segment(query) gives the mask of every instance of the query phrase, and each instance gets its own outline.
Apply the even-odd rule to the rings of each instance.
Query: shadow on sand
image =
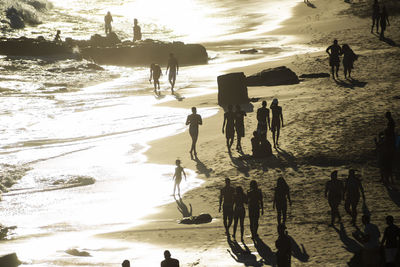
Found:
[[[346,81],[339,79],[334,79],[337,85],[339,85],[341,87],[353,89],[357,87],[358,87],[362,88],[366,86],[367,82],[358,81],[358,80],[351,78],[349,78],[345,80]]]
[[[261,258],[262,256],[263,262],[264,264],[269,265],[273,267],[277,266],[277,264],[276,253],[272,251],[270,247],[266,244],[258,237],[254,239],[254,244],[257,251],[260,256]]]
[[[174,195],[174,198],[177,204],[177,208],[180,213],[181,213],[183,218],[190,217],[192,216],[192,206],[193,205],[189,204],[190,208],[190,210],[187,206],[183,201],[181,197],[180,196],[178,200]]]
[[[197,156],[192,159],[193,160],[196,162],[196,168],[200,174],[204,174],[207,178],[211,176],[210,175],[213,170],[212,168],[208,168]]]
[[[231,250],[227,249],[228,252],[235,261],[239,263],[243,263],[246,266],[253,266],[260,267],[263,265],[262,262],[257,261],[257,259],[256,255],[253,255],[250,250],[242,240],[242,243],[244,248],[241,247],[236,240],[231,240],[229,237],[227,241],[229,245]]]
[[[349,267],[359,267],[363,266],[362,264],[361,251],[362,247],[360,243],[358,243],[355,239],[351,238],[347,235],[346,231],[342,223],[340,225],[340,229],[335,228],[334,226],[335,231],[339,234],[340,239],[342,242],[344,246],[342,247],[345,249],[349,252],[354,254],[353,256],[348,263],[347,263]]]

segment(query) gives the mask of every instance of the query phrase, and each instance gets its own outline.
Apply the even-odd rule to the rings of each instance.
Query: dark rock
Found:
[[[89,257],[91,256],[90,253],[89,253],[85,251],[80,251],[76,249],[69,249],[65,251],[66,253],[71,255],[74,256],[85,257]]]
[[[298,76],[291,70],[283,65],[282,67],[273,68],[264,70],[260,72],[247,77],[247,86],[268,86],[283,85],[298,84],[299,80]]]
[[[251,49],[244,49],[240,50],[240,54],[253,54],[258,53],[258,50],[257,50],[253,48]]]
[[[0,240],[1,240],[7,237],[8,233],[12,230],[16,229],[17,227],[15,226],[7,227],[0,224]]]
[[[197,216],[183,218],[180,222],[180,224],[201,224],[208,223],[212,221],[212,218],[210,214],[201,214]]]
[[[221,75],[217,77],[218,87],[218,104],[221,106],[232,104],[243,104],[249,102],[248,93],[246,83],[246,78],[243,72],[238,73],[232,73]]]
[[[38,39],[34,39],[22,37],[18,38],[0,38],[0,54],[11,56],[50,56],[64,54],[72,54],[72,49],[67,46],[59,44],[49,41],[45,41]]]
[[[298,77],[300,78],[329,78],[330,76],[330,74],[328,73],[312,73],[308,74],[303,74]]]
[[[120,43],[121,43],[121,41],[116,34],[117,33],[111,32],[110,34],[105,37],[102,36],[98,34],[91,36],[90,41],[90,45],[96,47],[105,47],[114,46]]]
[[[0,256],[0,266],[3,267],[12,267],[19,266],[21,263],[18,258],[15,252],[11,254],[5,255],[4,256]]]

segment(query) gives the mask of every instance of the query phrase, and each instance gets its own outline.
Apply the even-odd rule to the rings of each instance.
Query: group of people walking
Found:
[[[381,27],[380,36],[380,40],[382,40],[386,37],[384,37],[384,33],[386,29],[387,26],[390,26],[390,24],[388,15],[387,10],[385,5],[382,5],[382,7],[379,6],[378,0],[374,0],[374,2],[372,8],[372,20],[371,33],[373,33],[373,30],[375,26],[376,28],[376,33],[379,34],[379,26]]]
[[[335,75],[336,73],[336,78],[339,78],[338,74],[340,65],[340,56],[343,55],[343,60],[342,60],[344,71],[344,75],[345,79],[349,78],[353,78],[351,76],[351,72],[354,67],[354,63],[358,58],[358,57],[350,47],[348,44],[343,44],[341,48],[337,41],[335,38],[332,45],[327,48],[326,51],[328,53],[329,57],[329,64],[331,68],[331,72],[333,79],[335,79]]]
[[[168,79],[171,86],[171,92],[174,93],[174,88],[176,80],[176,76],[178,75],[179,67],[178,61],[172,52],[171,54],[170,52],[169,59],[167,65],[166,73],[167,75],[169,70],[169,72]],[[150,76],[149,81],[150,83],[153,79],[154,87],[154,92],[159,92],[160,88],[160,84],[159,80],[162,74],[162,71],[160,65],[153,63],[152,63],[150,67]]]

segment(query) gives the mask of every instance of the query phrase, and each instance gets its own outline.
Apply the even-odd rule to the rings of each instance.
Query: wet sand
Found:
[[[161,260],[163,249],[170,249],[174,257],[179,258],[183,266],[241,266],[245,263],[251,266],[274,265],[276,230],[276,213],[272,208],[272,191],[279,176],[283,176],[290,186],[293,205],[289,208],[287,226],[289,234],[294,240],[292,266],[346,266],[360,246],[350,235],[356,229],[350,225],[350,219],[341,205],[340,210],[344,223],[341,229],[328,228],[330,220],[329,207],[324,195],[324,187],[332,170],[338,170],[340,180],[345,178],[350,167],[356,169],[361,175],[366,197],[366,203],[359,202],[357,225],[361,227],[361,212],[371,212],[371,221],[379,226],[382,234],[385,226],[384,216],[392,214],[397,224],[400,217],[400,193],[395,190],[389,190],[380,183],[375,159],[373,138],[387,125],[383,114],[390,109],[398,126],[400,122],[400,91],[398,67],[400,60],[399,46],[380,41],[377,35],[370,33],[370,20],[358,18],[347,12],[349,5],[340,1],[319,0],[313,2],[317,8],[308,7],[302,3],[295,8],[294,16],[272,33],[294,36],[292,42],[321,48],[320,52],[298,55],[273,62],[268,62],[229,71],[242,71],[249,75],[269,67],[286,65],[298,74],[324,72],[329,73],[328,58],[325,50],[336,37],[340,44],[347,43],[359,56],[352,74],[354,81],[344,80],[342,68],[339,73],[340,79],[337,83],[330,78],[304,79],[299,85],[264,87],[249,87],[249,97],[261,98],[250,106],[245,121],[246,136],[241,142],[245,154],[251,154],[250,136],[257,126],[256,111],[265,99],[269,104],[274,97],[278,98],[283,109],[285,126],[281,129],[280,149],[273,151],[273,157],[263,160],[242,159],[236,150],[229,157],[222,132],[223,110],[213,117],[205,119],[200,129],[198,145],[198,161],[191,160],[189,152],[191,140],[187,132],[152,142],[146,155],[151,163],[172,164],[176,158],[180,158],[184,167],[195,170],[206,183],[183,196],[183,201],[193,206],[193,214],[210,213],[214,219],[212,223],[201,225],[181,225],[176,222],[181,216],[174,202],[159,208],[159,212],[145,219],[146,223],[134,229],[102,235],[103,237],[120,239],[135,243],[140,242],[154,244],[153,255]],[[255,245],[251,239],[247,216],[245,220],[245,243],[253,254],[244,253],[245,247],[239,242],[242,248],[234,247],[227,242],[222,223],[222,214],[218,212],[218,195],[226,177],[231,178],[233,186],[241,185],[246,191],[252,178],[257,180],[264,194],[265,215],[261,217],[259,233],[262,241]],[[217,107],[216,93],[203,96],[162,104],[182,108],[198,107]],[[386,35],[395,42],[400,42],[399,19],[392,17]],[[132,261],[135,266],[144,260],[139,257]],[[272,139],[269,131],[268,140]]]

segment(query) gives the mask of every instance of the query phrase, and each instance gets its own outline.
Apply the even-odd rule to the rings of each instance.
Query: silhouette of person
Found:
[[[150,83],[153,78],[154,86],[154,91],[157,91],[157,85],[159,90],[160,90],[160,86],[159,79],[162,74],[161,67],[157,64],[152,63],[150,67],[150,76],[149,81]]]
[[[161,267],[179,267],[179,261],[177,259],[171,258],[171,252],[170,254],[169,250],[165,250],[164,253],[164,258],[165,258],[161,263]]]
[[[390,156],[388,156],[388,150],[386,145],[384,136],[384,132],[380,132],[377,139],[375,136],[374,140],[376,147],[377,159],[378,169],[379,167],[381,177],[380,182],[385,182],[383,183],[388,184],[389,180],[389,177],[393,176],[392,175],[392,165],[390,160]]]
[[[173,181],[175,178],[174,189],[173,195],[175,195],[175,191],[177,187],[178,189],[178,195],[180,195],[180,184],[182,180],[182,172],[186,181],[186,174],[183,167],[180,166],[181,162],[178,158],[175,163],[177,167],[175,168],[175,172],[173,176]]]
[[[276,257],[277,255],[277,266],[280,267],[290,267],[291,265],[291,240],[287,234],[285,225],[280,223],[277,227],[278,233],[278,238],[275,243],[277,250]]]
[[[339,57],[342,52],[341,53],[341,48],[338,44],[338,42],[336,39],[332,42],[334,43],[326,49],[327,54],[328,52],[329,58],[329,65],[331,66],[331,70],[332,76],[335,80],[335,75],[334,75],[336,72],[336,77],[339,78],[338,75],[339,68],[340,64],[340,59]],[[336,71],[335,69],[336,67]]]
[[[179,67],[177,59],[175,58],[173,53],[170,53],[166,71],[167,74],[169,69],[169,74],[168,78],[171,85],[171,91],[173,94],[176,78],[177,74],[178,76]]]
[[[62,43],[61,36],[60,38],[61,31],[59,30],[58,29],[54,38],[54,42],[58,43]]]
[[[338,180],[337,177],[338,172],[336,170],[331,173],[331,180],[327,181],[325,188],[325,194],[324,192],[325,197],[328,197],[328,202],[331,209],[331,221],[330,226],[334,225],[335,220],[336,216],[341,222],[341,218],[338,207],[339,207],[340,203],[343,198],[344,194],[344,189],[342,181]]]
[[[259,189],[256,181],[252,180],[250,183],[250,189],[247,193],[248,201],[248,207],[249,213],[250,227],[252,238],[253,239],[257,238],[258,236],[257,231],[258,231],[260,212],[260,208],[262,216],[264,214],[263,203],[263,197],[261,189]]]
[[[230,184],[230,180],[229,178],[225,178],[225,187],[222,188],[220,192],[219,203],[219,212],[221,212],[221,204],[223,208],[223,222],[227,236],[229,236],[229,229],[232,223],[233,217],[233,208],[234,202],[235,190]]]
[[[354,67],[354,60],[355,62],[358,58],[358,57],[349,46],[348,44],[344,44],[342,47],[343,61],[344,73],[345,79],[347,79],[347,75],[348,73],[348,77],[351,78],[351,72]]]
[[[390,26],[390,24],[387,11],[385,5],[383,5],[382,10],[379,17],[380,19],[381,32],[380,33],[380,40],[382,40],[386,37],[384,37],[384,33],[386,29],[387,26]]]
[[[142,37],[141,28],[138,24],[138,21],[135,17],[134,21],[133,32],[133,42],[137,41],[142,40]]]
[[[261,157],[260,144],[260,139],[257,131],[254,131],[253,133],[253,137],[251,139],[252,149],[252,153],[253,157],[257,158]]]
[[[241,138],[245,136],[244,117],[248,115],[245,114],[247,113],[242,110],[241,109],[240,105],[236,105],[235,120],[235,127],[237,135],[237,147],[236,145],[237,150],[241,150],[242,149],[241,144]]]
[[[276,207],[277,213],[277,218],[278,224],[281,224],[281,216],[283,220],[283,224],[285,224],[287,216],[287,200],[289,200],[289,204],[291,205],[292,203],[290,197],[290,189],[288,185],[283,177],[279,177],[277,180],[277,185],[275,189],[273,203],[273,209],[275,209]]]
[[[284,126],[283,122],[282,107],[278,105],[278,99],[274,98],[270,107],[272,114],[271,131],[272,131],[274,147],[275,149],[278,145],[279,147],[278,143],[280,132],[280,128]],[[276,136],[275,134],[276,131]]]
[[[265,101],[262,102],[262,107],[257,110],[257,119],[258,123],[257,127],[257,131],[259,135],[261,140],[263,139],[267,139],[267,130],[271,128],[270,126],[270,122],[269,109],[265,106],[267,106],[267,102]]]
[[[235,127],[235,112],[234,114],[232,105],[228,105],[228,110],[224,115],[224,119],[222,128],[222,132],[224,135],[224,131],[225,131],[226,141],[227,147],[229,152],[231,151],[231,147],[233,143],[234,139]],[[225,126],[226,124],[226,129]]]
[[[130,267],[130,261],[128,260],[124,260],[122,264],[122,267]]]
[[[400,239],[400,228],[394,224],[394,220],[393,216],[390,215],[386,217],[386,222],[388,226],[385,229],[383,237],[381,241],[381,246],[384,247],[385,253],[385,255],[386,267],[396,267],[395,262],[398,252],[399,245]]]
[[[200,115],[196,113],[198,112],[197,111],[196,107],[192,107],[192,114],[188,115],[186,122],[186,125],[189,125],[189,133],[192,139],[192,144],[190,152],[191,157],[193,160],[193,152],[196,158],[197,158],[196,144],[197,142],[199,130],[199,125],[202,125],[202,119]]]
[[[356,177],[355,172],[355,170],[351,169],[349,171],[348,177],[345,183],[345,190],[344,188],[345,196],[345,204],[344,204],[346,212],[350,215],[351,215],[352,219],[351,223],[354,225],[356,224],[357,212],[357,206],[359,202],[360,198],[360,191],[361,191],[364,202],[365,200],[364,190],[363,188],[360,180]]]
[[[362,255],[363,266],[368,267],[376,267],[380,266],[380,253],[379,242],[380,232],[378,228],[375,224],[370,223],[370,219],[369,215],[362,215],[362,223],[365,225],[364,232],[360,232],[352,233],[355,239],[363,244],[363,248],[361,253]]]
[[[107,35],[111,33],[112,31],[112,27],[111,22],[113,22],[113,19],[111,13],[110,14],[109,10],[104,18],[105,26],[105,34]]]
[[[372,7],[372,20],[371,33],[373,33],[373,29],[376,24],[376,33],[379,33],[379,22],[380,10],[378,2],[378,0],[374,0],[374,3]]]
[[[241,186],[237,186],[239,187],[236,187],[236,192],[234,198],[234,216],[233,237],[235,239],[238,222],[240,222],[240,226],[241,240],[243,240],[244,230],[245,209],[244,204],[247,203],[247,197],[243,190]]]

